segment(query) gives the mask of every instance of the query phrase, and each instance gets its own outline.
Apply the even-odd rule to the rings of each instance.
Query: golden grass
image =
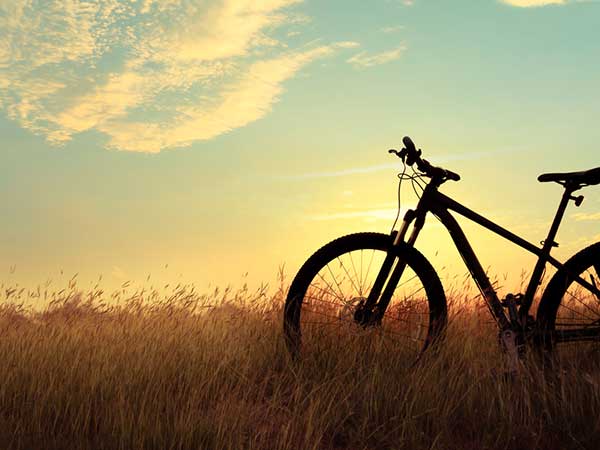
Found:
[[[401,351],[360,351],[334,341],[294,362],[288,359],[281,336],[284,288],[277,291],[219,290],[202,296],[187,287],[177,286],[170,293],[144,292],[106,294],[97,288],[83,293],[73,285],[67,290],[45,296],[52,303],[38,311],[23,306],[30,297],[45,297],[37,292],[3,290],[7,297],[0,304],[0,448],[21,449],[469,449],[554,449],[597,448],[600,438],[600,371],[586,363],[586,370],[564,370],[551,382],[544,382],[542,371],[527,365],[515,380],[504,379],[496,332],[485,310],[466,307],[461,293],[451,291],[451,318],[446,343],[436,356],[409,370],[403,364]]]

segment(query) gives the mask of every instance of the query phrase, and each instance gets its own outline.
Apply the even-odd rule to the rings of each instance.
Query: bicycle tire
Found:
[[[558,351],[559,347],[578,347],[584,351],[589,341],[585,344],[580,341],[556,343],[554,337],[557,330],[577,331],[583,329],[595,321],[600,321],[600,299],[595,297],[593,293],[574,281],[578,277],[586,278],[600,288],[600,241],[587,247],[572,256],[564,265],[564,269],[556,272],[544,292],[540,301],[537,316],[537,321],[541,337],[538,344],[554,363],[561,359],[564,364],[569,360],[560,356]],[[596,351],[600,350],[600,335],[598,341],[591,343]],[[576,359],[572,349],[566,352],[574,363]],[[596,362],[600,364],[600,358],[596,358]]]
[[[309,299],[307,293],[314,289],[312,283],[329,264],[337,260],[341,262],[340,257],[356,251],[361,251],[361,279],[363,275],[362,267],[364,251],[378,252],[378,257],[392,251],[406,262],[408,270],[412,270],[423,286],[428,312],[412,312],[413,316],[423,317],[419,320],[427,320],[426,335],[416,353],[414,360],[418,360],[424,351],[443,336],[447,323],[447,307],[445,294],[439,277],[429,262],[418,250],[403,243],[398,246],[392,246],[392,236],[378,233],[355,233],[338,238],[325,245],[313,254],[302,266],[292,282],[286,299],[284,311],[284,334],[288,349],[294,357],[300,356],[302,343],[302,308],[314,300]],[[398,303],[415,308],[415,302],[411,305],[408,300],[415,301],[413,293],[412,299],[405,297],[403,301]],[[394,301],[391,302],[385,314],[388,315]],[[404,274],[397,287],[405,283]],[[400,321],[402,312],[398,312],[398,319],[389,319]],[[365,298],[368,292],[361,292],[361,298]],[[358,270],[354,267],[354,273],[358,275]],[[370,276],[367,270],[366,280]]]

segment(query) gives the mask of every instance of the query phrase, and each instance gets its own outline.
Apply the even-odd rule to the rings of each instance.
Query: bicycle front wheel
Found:
[[[286,301],[284,312],[284,332],[289,350],[295,355],[313,352],[326,352],[335,349],[336,353],[347,351],[355,353],[366,345],[371,353],[377,348],[387,351],[401,352],[401,360],[409,365],[415,362],[425,349],[442,336],[447,320],[446,298],[439,278],[431,265],[419,251],[404,244],[392,246],[392,236],[376,233],[358,233],[339,238],[322,247],[305,262],[292,282]],[[369,325],[359,319],[360,310],[366,303],[369,293],[388,253],[392,251],[397,260],[405,263],[406,267],[381,320]]]
[[[600,287],[600,243],[596,243],[577,253],[565,263],[564,269],[556,273],[548,285],[542,297],[537,315],[537,320],[543,337],[542,347],[547,353],[552,355],[555,362],[560,361],[561,364],[574,364],[580,367],[590,365],[600,367],[600,296],[597,292]],[[582,279],[596,288],[596,293],[588,289],[578,282],[578,278]]]

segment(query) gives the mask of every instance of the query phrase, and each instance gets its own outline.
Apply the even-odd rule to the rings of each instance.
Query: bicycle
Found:
[[[555,239],[569,201],[581,206],[583,195],[572,195],[583,187],[600,184],[600,167],[588,171],[544,174],[538,177],[539,182],[557,182],[565,188],[546,239],[538,247],[441,193],[439,189],[446,181],[460,181],[460,176],[452,171],[430,165],[408,136],[403,138],[404,149],[388,151],[402,159],[404,169],[399,176],[399,202],[401,181],[410,179],[417,194],[422,192],[416,207],[405,212],[400,228],[389,233],[355,233],[335,239],[318,250],[304,263],[291,283],[284,307],[283,331],[288,349],[295,358],[301,354],[303,335],[313,333],[317,341],[322,340],[326,331],[333,331],[334,344],[342,347],[346,335],[351,339],[379,335],[385,342],[404,342],[408,361],[417,362],[427,349],[442,341],[448,320],[447,301],[441,281],[430,262],[414,247],[424,225],[427,214],[432,213],[448,231],[499,329],[500,343],[510,358],[511,370],[516,370],[519,359],[530,344],[546,355],[555,355],[558,345],[583,341],[600,341],[600,241],[580,251],[562,264],[550,255],[552,248],[557,247]],[[524,293],[512,294],[500,299],[460,226],[450,211],[457,213],[537,256],[537,260]],[[557,269],[541,296],[535,319],[529,312],[548,263]],[[407,166],[412,168],[413,175],[406,175]]]

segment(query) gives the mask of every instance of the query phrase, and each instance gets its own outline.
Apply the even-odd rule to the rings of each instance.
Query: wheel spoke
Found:
[[[406,285],[408,283],[418,277],[416,276],[418,275],[414,275],[414,276],[400,284],[396,286],[396,290],[399,287]]]
[[[340,298],[336,293],[332,291],[328,291],[316,285],[311,284],[309,288],[316,289],[326,295],[332,295],[338,300],[337,304],[344,306],[347,304],[347,300],[343,298]],[[305,298],[309,298],[309,296],[305,296]]]
[[[419,292],[423,290],[424,290],[424,286],[422,286],[419,288],[410,295],[409,296],[404,298],[404,302],[405,301],[410,299]]]
[[[409,323],[420,328],[428,328],[427,326],[417,322],[411,320],[400,318],[388,317],[387,320],[390,321],[398,322]]]
[[[583,317],[583,318],[579,320],[595,320],[591,317],[589,317],[574,309],[564,304],[559,305],[563,308],[568,310]],[[572,320],[574,319],[570,319],[568,320]]]
[[[568,321],[572,321],[578,323],[580,326],[582,323],[587,325],[595,323],[597,321],[591,318],[584,317],[586,318],[568,317],[570,318],[565,318],[561,321],[560,322],[556,321],[562,325],[565,325]],[[592,322],[589,321],[591,320]]]
[[[358,287],[358,293],[361,298],[362,296],[362,281],[358,274],[353,260],[352,253],[351,251],[349,254],[353,271],[356,276],[358,279],[359,286]]]
[[[375,252],[375,250],[372,250],[371,256],[365,277],[364,281],[366,281],[367,280],[370,273],[370,270],[373,259]],[[371,284],[369,287],[368,291],[370,291]]]
[[[342,299],[343,301],[344,295],[343,290],[342,290],[340,285],[337,279],[334,275],[328,263],[326,266],[334,281],[334,282],[338,288],[339,291]]]
[[[574,267],[578,267],[575,273],[569,274],[567,286],[562,287],[558,305],[550,305],[549,312],[545,312],[546,316],[542,316],[543,320],[553,323],[558,337],[566,338],[566,340],[558,339],[556,347],[557,356],[561,361],[576,364],[591,362],[591,358],[586,357],[588,349],[600,349],[597,342],[600,338],[600,326],[600,295],[598,290],[600,286],[600,260],[595,253],[580,253],[575,256],[573,260]],[[538,312],[538,321],[540,316]]]
[[[428,312],[424,312],[408,311],[410,309],[415,309],[413,304],[404,305],[405,301],[397,302],[393,302],[392,300],[391,306],[392,304],[391,308],[388,308],[388,311],[395,312],[399,310],[403,305],[404,309],[400,312],[403,314],[424,315],[429,315],[429,313]]]
[[[308,309],[306,312],[319,315],[319,316],[328,317],[337,321],[341,321],[341,317],[328,314],[324,312]]]
[[[598,325],[598,321],[596,321],[589,323],[585,323],[583,324],[579,322],[572,322],[574,323],[566,322],[560,322],[560,325],[566,327],[570,326],[575,327],[581,327],[584,329],[589,328],[595,325]],[[575,320],[573,319],[568,319],[571,320]]]
[[[361,290],[364,286],[363,277],[363,249],[361,249],[360,252],[360,278]],[[362,297],[362,294],[361,295]]]
[[[408,339],[414,341],[424,341],[424,338],[412,336],[407,334],[394,331],[381,327],[374,326],[373,328],[369,328],[359,327],[357,324],[356,328],[359,329],[372,330],[370,329],[376,330],[377,334],[381,336],[387,337],[394,336]],[[324,317],[329,318],[334,320],[326,322],[314,321],[303,321],[304,324],[319,325],[333,325],[337,324],[339,325],[344,322],[338,317],[316,311],[310,310],[308,312]],[[419,329],[428,328],[421,324],[412,324],[414,325],[418,325]],[[405,322],[413,323],[409,321]]]
[[[598,290],[598,285],[596,282],[596,278],[600,279],[600,263],[596,263],[595,265],[594,263],[594,269],[596,273],[596,277],[594,277],[591,273],[590,276],[591,282],[596,290],[597,292]],[[600,302],[600,298],[596,291],[594,294],[597,300]]]
[[[332,304],[337,305],[341,307],[346,307],[350,305],[350,303],[330,302],[325,300],[321,298],[310,296],[307,295],[303,298],[308,299],[314,301],[322,302],[322,303],[330,305]]]
[[[351,306],[356,306],[347,301],[343,303],[335,301],[330,302],[322,298],[318,297],[307,295],[303,298],[313,301],[318,302],[329,305],[333,304],[338,306],[344,308]],[[423,312],[409,311],[403,310],[400,315],[430,316],[428,312]],[[392,308],[387,310],[392,314],[396,311],[393,310],[396,309],[401,305],[394,305],[394,302],[392,300]],[[315,286],[315,288],[320,290],[321,289]],[[396,308],[393,307],[396,306]]]
[[[360,289],[357,288],[348,271],[338,256],[337,259],[339,261],[340,265],[344,270],[350,281],[350,282],[354,288],[357,292],[360,292]],[[360,293],[359,294],[360,296]]]
[[[585,303],[580,299],[570,292],[568,290],[567,293],[568,294],[574,299],[578,302],[588,310],[594,314],[598,314],[598,311],[594,311],[590,306]],[[579,314],[585,317],[587,317],[580,313]],[[590,318],[590,320],[595,320],[591,318]],[[564,303],[562,306],[565,307]]]
[[[339,300],[343,302],[344,301],[343,294],[342,292],[341,295],[343,296],[338,296],[335,292],[333,288],[331,286],[324,278],[319,272],[317,275],[318,276],[319,276],[323,282],[327,285],[330,290],[331,293],[336,296]]]

